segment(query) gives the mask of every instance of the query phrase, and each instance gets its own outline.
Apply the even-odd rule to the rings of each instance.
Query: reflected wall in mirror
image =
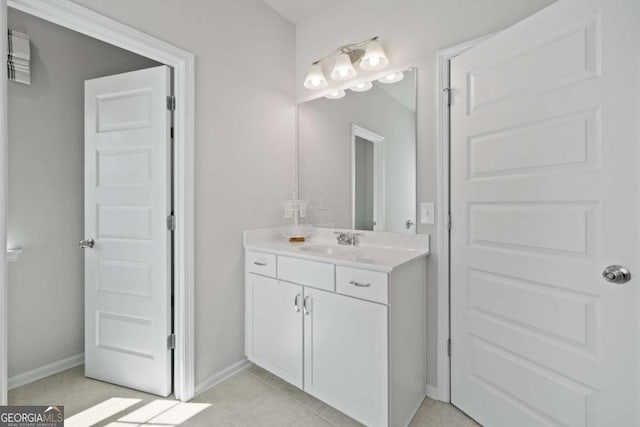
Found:
[[[342,99],[319,98],[299,105],[299,197],[310,200],[309,223],[323,227],[410,233],[416,233],[416,70],[411,69],[403,72],[402,80],[391,83],[375,81],[371,87],[363,92],[348,90]]]

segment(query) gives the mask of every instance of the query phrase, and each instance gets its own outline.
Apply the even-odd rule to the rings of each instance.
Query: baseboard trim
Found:
[[[425,399],[425,396],[422,396],[417,403],[411,415],[407,421],[403,424],[405,427],[409,427],[411,425],[411,421],[413,420],[423,403]]]
[[[206,391],[237,373],[249,367],[252,364],[247,359],[243,359],[216,373],[211,376],[203,381],[197,384],[195,388],[195,396],[196,396]]]
[[[8,391],[39,380],[66,370],[84,364],[84,352],[46,365],[14,376],[8,379]]]
[[[426,391],[426,396],[433,400],[440,401],[439,391],[438,387],[430,385],[431,384],[426,384],[425,393]]]

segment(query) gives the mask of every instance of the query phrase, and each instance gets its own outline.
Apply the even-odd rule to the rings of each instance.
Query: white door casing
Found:
[[[640,136],[640,52],[636,46],[640,36],[640,3],[634,0],[562,0],[451,60],[451,205],[454,225],[451,234],[452,402],[485,426],[639,426],[639,293],[638,160]],[[632,271],[632,281],[622,285],[608,283],[601,275],[605,266],[621,263]]]
[[[89,377],[164,396],[171,394],[171,351],[168,345],[168,338],[171,332],[171,271],[170,232],[167,228],[167,216],[171,211],[170,184],[171,120],[166,98],[170,93],[170,70],[166,65],[148,69],[85,81],[85,239],[95,239],[95,247],[85,249],[85,374]]]
[[[7,242],[7,210],[8,187],[7,183],[8,175],[8,154],[7,147],[8,143],[7,110],[7,66],[0,70],[0,178],[3,182],[0,186],[0,242]],[[7,329],[8,325],[7,302],[7,255],[4,251],[0,256],[0,405],[8,405],[7,385],[8,381],[8,372]],[[0,34],[7,34],[7,15],[6,0],[0,0]],[[8,39],[4,37],[0,43],[0,57],[6,58]]]
[[[174,384],[174,393],[177,399],[187,401],[193,398],[196,389],[195,380],[194,283],[193,261],[194,255],[194,158],[195,58],[194,54],[130,27],[68,0],[49,0],[45,2],[37,0],[0,0],[0,24],[6,29],[7,6],[16,9],[80,33],[131,51],[172,67],[174,78],[174,93],[176,97],[176,110],[174,114],[174,136],[176,143],[174,147],[174,210],[176,214],[176,224],[174,253],[175,263],[175,320],[176,338]],[[0,404],[7,404],[7,374],[5,365],[0,364]],[[2,316],[4,327],[0,327],[0,353],[5,356],[1,359],[6,362],[6,316]],[[0,156],[7,156],[6,126],[0,134]],[[4,299],[1,303],[6,314],[6,278],[0,274],[0,294]],[[0,86],[1,104],[6,105],[6,79],[4,84]],[[0,161],[0,171],[6,186],[6,164]],[[0,215],[0,230],[6,229],[6,215]],[[0,43],[0,51],[6,56],[7,42]],[[6,125],[6,112],[5,110],[0,119]],[[204,382],[198,385],[199,390],[206,386]]]

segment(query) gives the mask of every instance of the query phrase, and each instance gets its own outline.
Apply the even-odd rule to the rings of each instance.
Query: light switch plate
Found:
[[[435,224],[435,202],[421,202],[420,205],[420,224]]]

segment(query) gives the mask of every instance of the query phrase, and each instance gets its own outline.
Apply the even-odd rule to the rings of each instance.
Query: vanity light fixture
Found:
[[[304,86],[309,89],[321,89],[325,88],[328,84],[320,65],[314,64],[310,69],[304,82]]]
[[[332,99],[339,99],[343,98],[346,94],[347,93],[343,90],[340,90],[332,92],[325,96],[325,98]]]
[[[369,81],[367,82],[363,82],[349,88],[351,90],[355,92],[364,92],[371,89],[373,87],[373,83]]]
[[[402,80],[404,76],[405,75],[401,72],[397,72],[388,75],[378,80],[380,83],[389,84],[398,82]]]
[[[365,70],[380,70],[385,68],[389,63],[389,61],[385,53],[382,45],[379,41],[374,39],[368,45],[364,56],[361,61],[360,67]]]
[[[331,73],[331,78],[335,80],[350,80],[356,77],[357,73],[351,61],[351,59],[348,53],[342,53],[336,57],[335,64]]]
[[[340,81],[351,80],[357,76],[357,72],[354,64],[358,64],[364,70],[379,70],[385,68],[389,63],[382,44],[377,37],[373,37],[362,42],[344,45],[336,49],[323,58],[313,62],[304,82],[304,86],[309,89],[322,89],[326,87],[328,83],[322,70],[322,64],[335,58],[335,62],[330,75],[332,79]]]

